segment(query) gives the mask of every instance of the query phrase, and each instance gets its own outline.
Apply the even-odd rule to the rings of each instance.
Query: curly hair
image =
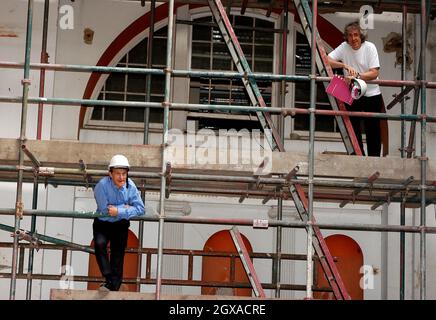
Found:
[[[344,28],[344,34],[343,32],[344,41],[348,43],[348,31],[351,29],[356,29],[359,31],[361,42],[363,43],[366,41],[367,37],[366,33],[364,33],[364,32],[360,26],[360,25],[359,21],[355,21],[348,23]]]

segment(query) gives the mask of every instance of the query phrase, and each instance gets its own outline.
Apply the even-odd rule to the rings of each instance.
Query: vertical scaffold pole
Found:
[[[26,296],[26,300],[31,300],[32,286],[32,277],[34,257],[34,251],[35,249],[31,246],[29,249],[28,268],[27,273]],[[38,180],[38,176],[39,175],[35,174],[33,188],[32,210],[36,210],[37,209],[38,197],[38,186],[39,188]],[[33,234],[36,230],[36,215],[32,215],[31,218],[31,226],[30,233]]]
[[[165,76],[165,83],[164,100],[163,104],[164,108],[163,124],[162,143],[161,149],[162,153],[161,182],[160,194],[159,211],[158,247],[157,267],[156,286],[156,299],[160,300],[161,290],[163,251],[163,237],[165,213],[164,207],[165,201],[166,178],[165,175],[167,163],[166,160],[166,147],[168,142],[169,110],[171,95],[172,60],[173,29],[174,21],[174,0],[169,0],[168,5],[168,30]]]
[[[421,0],[421,22],[420,47],[421,61],[422,63],[420,71],[421,87],[421,114],[423,117],[421,123],[421,156],[420,160],[421,166],[421,199],[420,222],[421,229],[420,238],[420,300],[426,300],[426,233],[425,229],[426,223],[426,172],[427,167],[426,144],[426,87],[425,83],[426,75],[426,55],[427,15],[426,0]]]
[[[407,8],[406,4],[403,4],[402,9],[402,57],[401,76],[401,80],[406,80],[406,75],[407,41]],[[405,286],[405,232],[400,232],[400,300],[404,300]],[[406,130],[406,124],[404,120],[401,123],[401,157],[404,158],[406,154],[405,152]],[[400,207],[400,224],[405,226],[405,198],[403,197]],[[403,98],[401,102],[401,114],[405,114],[405,98]],[[402,86],[402,91],[406,90],[406,87]]]
[[[147,45],[147,68],[152,68],[153,46],[154,34],[155,12],[155,0],[151,0],[150,16],[150,20],[149,35]],[[144,111],[144,131],[143,144],[149,144],[149,130],[150,108],[146,107]],[[150,72],[146,77],[146,102],[151,102],[151,84],[152,78]]]
[[[49,0],[45,0],[44,5],[43,28],[42,41],[40,63],[48,63],[47,42],[48,27],[49,13]],[[42,135],[43,113],[44,103],[40,102],[38,105],[37,136],[36,138],[41,141]],[[45,69],[41,67],[40,74],[39,93],[39,97],[44,97],[45,85]]]
[[[19,164],[17,187],[16,195],[15,216],[15,234],[20,228],[20,222],[23,212],[22,191],[23,183],[23,176],[24,152],[22,146],[24,145],[26,138],[26,130],[28,103],[28,95],[30,83],[29,75],[30,73],[30,60],[31,48],[32,32],[33,8],[34,0],[28,0],[27,25],[26,35],[25,52],[24,77],[22,81],[23,89],[21,125],[19,141],[20,145],[18,154]],[[15,300],[16,283],[18,248],[18,236],[13,236],[13,245],[12,264],[10,290],[10,300]]]
[[[280,299],[281,274],[282,235],[283,231],[281,226],[277,226],[276,231],[276,251],[277,257],[273,261],[273,282],[275,285],[275,297]],[[284,1],[284,5],[282,19],[282,45],[281,66],[282,74],[286,74],[287,66],[287,48],[288,26],[289,11],[288,8],[288,1]],[[286,107],[286,88],[287,84],[286,81],[281,81],[281,97],[280,101],[282,109]],[[277,214],[277,219],[282,221],[283,215],[283,200],[280,196],[278,199]],[[284,145],[284,128],[285,124],[284,121],[284,117],[280,117],[279,135],[280,135],[282,145]]]
[[[312,21],[311,54],[311,69],[310,92],[310,109],[309,107],[310,115],[309,140],[309,149],[308,160],[309,164],[308,173],[308,220],[310,223],[313,219],[313,201],[314,187],[313,183],[314,173],[314,145],[315,123],[316,95],[316,84],[315,80],[316,72],[316,58],[317,48],[316,44],[317,24],[317,17],[318,13],[317,0],[313,0],[312,3]],[[313,232],[312,224],[309,224],[307,230],[307,253],[306,296],[308,300],[313,298],[312,290],[313,280],[313,267],[312,260],[313,250],[312,246]]]

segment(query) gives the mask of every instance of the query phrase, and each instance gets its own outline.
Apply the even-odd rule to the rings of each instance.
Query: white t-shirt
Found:
[[[355,50],[346,42],[341,43],[338,47],[329,54],[329,57],[337,61],[341,61],[355,69],[357,72],[362,73],[367,71],[371,68],[378,68],[380,67],[377,49],[373,43],[365,41],[358,50]],[[377,95],[381,93],[379,86],[376,84],[367,84],[367,90],[365,96],[369,97]],[[347,73],[345,70],[345,76]]]

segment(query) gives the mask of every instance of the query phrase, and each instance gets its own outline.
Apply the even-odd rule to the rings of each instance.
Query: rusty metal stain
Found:
[[[18,34],[14,32],[7,28],[0,26],[0,37],[9,37],[14,38],[18,37]]]
[[[19,36],[16,34],[10,33],[6,33],[0,32],[0,37],[6,37],[15,38]]]

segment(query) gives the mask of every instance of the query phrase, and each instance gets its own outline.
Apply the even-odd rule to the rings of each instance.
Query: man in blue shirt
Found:
[[[108,215],[110,217],[99,217],[94,219],[93,230],[95,253],[96,259],[101,272],[106,280],[100,287],[100,291],[118,291],[122,283],[123,271],[124,255],[128,237],[128,231],[130,224],[129,219],[136,216],[142,216],[145,212],[144,205],[137,188],[133,181],[128,178],[128,173],[130,166],[126,157],[122,155],[115,155],[112,158],[108,167],[109,171],[109,176],[102,178],[97,184],[94,189],[94,195],[97,205],[97,212]],[[110,260],[108,254],[107,249],[108,241],[110,244]]]

